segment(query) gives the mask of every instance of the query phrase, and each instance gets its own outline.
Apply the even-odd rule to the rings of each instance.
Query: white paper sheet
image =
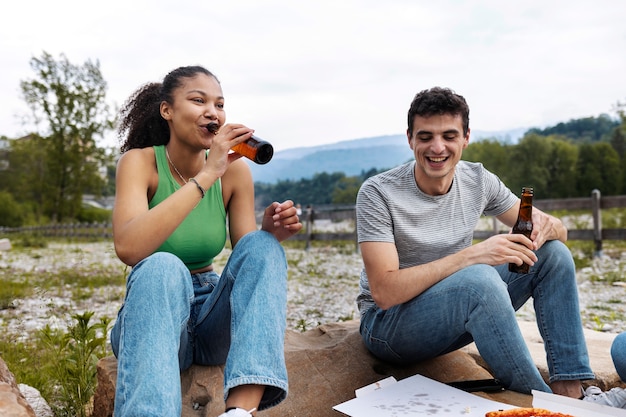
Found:
[[[516,407],[510,405],[482,398],[420,375],[416,375],[394,383],[382,384],[380,388],[333,407],[336,410],[353,417],[379,417],[434,416],[482,417],[489,411],[509,409]]]
[[[609,416],[626,417],[626,410],[587,402],[563,396],[533,390],[533,407],[538,408],[542,408],[553,411],[572,415],[576,417],[594,417]]]

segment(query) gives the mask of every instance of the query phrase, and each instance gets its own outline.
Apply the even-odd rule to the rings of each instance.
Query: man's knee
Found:
[[[468,296],[477,295],[482,298],[486,297],[493,302],[499,299],[508,302],[509,296],[506,285],[496,269],[490,265],[482,264],[477,264],[465,268],[453,275],[459,280],[455,283],[462,292],[467,293]]]
[[[546,242],[537,252],[537,255],[540,261],[553,267],[558,267],[561,272],[563,268],[567,268],[575,272],[575,265],[570,250],[563,242],[556,240]]]

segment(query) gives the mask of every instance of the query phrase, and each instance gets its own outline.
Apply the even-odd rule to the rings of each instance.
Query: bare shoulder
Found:
[[[252,177],[250,168],[247,163],[242,157],[230,164],[230,165],[225,173],[222,178],[222,182],[224,187],[236,187],[247,181],[252,181]]]
[[[132,149],[127,151],[121,155],[118,161],[118,166],[123,165],[127,165],[136,167],[138,166],[142,167],[151,165],[156,166],[154,149],[151,147],[144,148],[140,148]]]
[[[117,163],[116,182],[116,189],[127,190],[133,192],[137,191],[137,187],[146,188],[150,197],[154,193],[158,184],[158,173],[156,165],[155,154],[152,147],[137,149],[132,149],[122,154]]]

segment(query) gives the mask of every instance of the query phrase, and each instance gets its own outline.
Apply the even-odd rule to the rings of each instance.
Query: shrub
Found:
[[[98,223],[109,222],[111,219],[111,210],[102,208],[87,206],[83,206],[77,215],[77,221],[84,223]]]
[[[18,227],[23,225],[25,216],[23,208],[18,202],[17,203],[11,194],[5,191],[0,191],[0,226],[11,227]]]

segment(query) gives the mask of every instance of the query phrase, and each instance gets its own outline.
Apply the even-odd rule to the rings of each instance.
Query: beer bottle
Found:
[[[273,147],[270,143],[259,138],[253,135],[250,139],[233,147],[232,150],[237,153],[248,158],[258,164],[266,164],[272,159],[273,153]]]
[[[534,193],[534,189],[531,187],[523,187],[522,190],[521,201],[517,220],[512,230],[512,233],[522,234],[530,238],[533,227],[532,218],[532,201]],[[529,265],[525,263],[518,265],[514,263],[509,263],[509,271],[517,273],[529,273]]]

